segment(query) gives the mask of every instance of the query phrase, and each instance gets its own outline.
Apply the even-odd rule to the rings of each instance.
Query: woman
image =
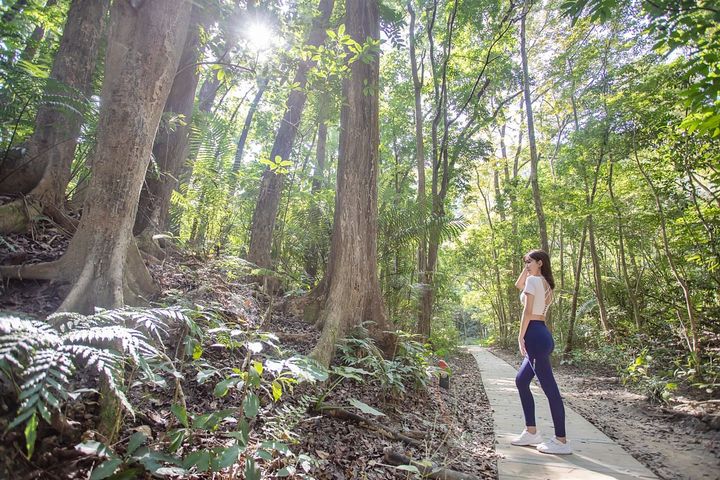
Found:
[[[520,297],[524,305],[518,340],[520,352],[525,357],[516,377],[516,383],[519,393],[524,414],[526,427],[520,436],[514,439],[511,444],[521,446],[536,445],[539,452],[550,454],[571,454],[572,450],[566,439],[564,405],[554,378],[550,361],[550,355],[554,348],[553,338],[545,323],[545,317],[553,298],[554,281],[548,254],[541,250],[531,250],[524,258],[525,268],[515,284],[521,292]],[[544,443],[536,428],[534,400],[530,388],[531,381],[536,374],[540,384],[548,399],[555,430],[555,436]]]

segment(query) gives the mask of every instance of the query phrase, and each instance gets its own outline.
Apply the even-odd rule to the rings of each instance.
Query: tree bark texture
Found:
[[[135,222],[134,233],[138,235],[148,228],[153,232],[165,231],[172,192],[175,188],[188,150],[188,140],[196,91],[199,80],[199,74],[196,66],[200,56],[200,27],[202,20],[199,6],[193,6],[187,35],[179,63],[168,98],[165,104],[164,113],[182,116],[182,124],[175,125],[172,129],[165,127],[159,128],[154,141],[153,152],[156,168],[148,168],[142,190]]]
[[[29,140],[25,154],[17,164],[3,165],[0,174],[0,194],[31,193],[44,203],[61,208],[64,202],[64,193],[71,176],[71,166],[83,118],[79,112],[55,106],[59,103],[67,103],[75,108],[86,103],[92,87],[92,80],[104,27],[104,18],[108,8],[109,0],[74,0],[70,7],[59,48],[54,60],[50,78],[63,86],[60,96],[65,98],[40,106],[36,115],[34,135]],[[55,96],[57,87],[49,86],[47,91]]]
[[[142,263],[137,263],[138,257],[132,233],[141,187],[149,161],[154,137],[171,87],[187,32],[190,15],[190,1],[152,0],[136,11],[127,0],[118,0],[113,3],[104,82],[102,92],[103,105],[100,112],[92,176],[78,229],[61,261],[73,271],[74,284],[59,310],[89,313],[95,307],[118,307],[124,304],[124,289],[133,290],[147,284],[147,271]]]
[[[523,74],[523,88],[527,121],[528,137],[531,161],[531,167],[530,180],[532,188],[535,209],[538,222],[541,248],[549,254],[549,247],[546,222],[542,204],[542,200],[538,180],[538,157],[535,137],[534,122],[531,93],[530,88],[530,81],[526,41],[526,20],[530,5],[527,1],[521,19],[521,34],[520,43]]]
[[[267,268],[271,267],[271,254],[272,238],[277,215],[284,177],[267,168],[263,173],[258,200],[252,218],[251,236],[248,254],[248,260],[260,267]],[[306,99],[305,87],[307,82],[307,75],[314,62],[309,59],[300,62],[294,80],[298,87],[292,90],[286,103],[286,109],[277,132],[270,156],[270,160],[274,161],[278,157],[285,161],[289,160],[293,144],[297,133]],[[322,45],[327,37],[326,29],[334,4],[334,0],[320,0],[319,8],[320,14],[313,21],[307,44],[315,46]],[[361,41],[365,41],[364,36]]]
[[[389,329],[379,285],[377,266],[377,184],[379,164],[379,101],[377,88],[379,79],[379,57],[374,55],[373,61],[368,64],[358,60],[352,64],[350,78],[344,81],[343,96],[346,100],[342,108],[341,123],[340,155],[338,163],[335,217],[330,255],[333,268],[326,306],[321,316],[323,327],[322,334],[311,355],[327,367],[335,354],[336,344],[353,327],[367,321],[375,322],[370,327],[371,333],[385,351],[391,346],[391,340],[385,332]],[[347,32],[354,40],[364,43],[367,38],[379,39],[378,2],[362,0],[346,0]],[[364,85],[371,87],[371,92],[366,93]]]

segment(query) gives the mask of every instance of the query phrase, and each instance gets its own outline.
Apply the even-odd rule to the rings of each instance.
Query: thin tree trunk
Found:
[[[320,225],[320,221],[322,213],[319,206],[316,201],[316,195],[322,188],[326,154],[327,136],[327,125],[323,108],[321,107],[317,137],[316,158],[316,164],[313,173],[311,191],[312,202],[309,214],[313,236],[317,234]],[[310,247],[305,260],[305,270],[312,284],[316,283],[320,256],[320,252],[317,244],[314,240]]]
[[[249,261],[260,267],[267,268],[271,267],[271,254],[272,238],[277,215],[284,177],[267,168],[263,173],[258,200],[253,214],[248,257]],[[308,72],[315,62],[309,59],[300,62],[293,83],[299,86],[292,90],[286,104],[286,109],[276,135],[270,155],[270,160],[275,162],[277,158],[288,162],[297,131],[306,99],[305,89]],[[307,44],[315,46],[322,45],[327,37],[326,29],[334,4],[334,0],[320,0],[319,9],[320,14],[313,22]]]
[[[660,225],[663,249],[669,265],[674,276],[684,295],[686,310],[690,324],[690,334],[691,340],[690,351],[694,355],[693,362],[699,367],[699,345],[697,329],[697,324],[695,316],[695,310],[687,282],[680,273],[677,267],[670,251],[664,209],[660,197],[654,184],[651,178],[642,166],[637,152],[637,148],[635,144],[635,138],[633,135],[633,151],[636,162],[641,173],[649,186],[654,197],[660,218]]]
[[[569,322],[566,344],[564,350],[564,356],[569,355],[574,346],[574,330],[576,321],[578,298],[581,279],[582,268],[584,251],[587,234],[587,219],[583,228],[583,230],[574,275],[574,283]]]
[[[549,253],[549,247],[546,222],[542,204],[541,194],[538,179],[538,158],[536,145],[533,114],[527,51],[526,46],[526,20],[530,7],[530,2],[526,1],[521,19],[521,34],[520,43],[523,74],[523,87],[527,120],[528,136],[530,150],[531,164],[530,180],[532,188],[534,204],[538,223],[541,247],[543,250]]]
[[[229,198],[233,197],[235,193],[237,185],[237,175],[242,165],[242,161],[245,147],[254,115],[265,92],[270,81],[266,76],[258,80],[258,89],[248,111],[244,122],[242,131],[237,143],[236,151],[232,167],[230,185]]]
[[[588,214],[587,221],[587,225],[590,253],[593,266],[593,276],[596,296],[598,304],[601,325],[605,334],[609,335],[611,330],[604,298],[602,285],[601,270],[600,262],[595,240],[593,216]]]
[[[336,206],[331,251],[334,266],[325,310],[322,315],[323,330],[320,339],[310,356],[327,366],[335,355],[336,344],[353,327],[367,321],[375,322],[370,327],[372,334],[387,353],[393,346],[393,339],[386,333],[390,327],[385,312],[378,279],[377,264],[377,184],[379,163],[379,93],[377,89],[379,78],[379,55],[374,55],[370,63],[356,61],[351,66],[350,78],[344,81],[343,96],[347,100],[342,109],[340,158],[338,162]],[[379,39],[379,19],[377,3],[364,0],[346,0],[347,32],[357,42],[365,42],[367,38]],[[366,84],[375,90],[369,95],[364,93]]]
[[[423,125],[422,94],[422,81],[419,74],[416,53],[416,45],[415,30],[416,15],[412,5],[412,0],[408,0],[407,7],[410,16],[409,45],[414,98],[415,142],[417,170],[417,201],[419,213],[425,221],[427,215],[425,171],[425,155]],[[424,228],[422,234],[419,239],[418,244],[417,261],[418,283],[423,285],[428,275],[427,271],[428,261],[428,239]],[[427,302],[422,301],[419,306],[418,316],[418,324],[425,324]]]
[[[623,278],[627,292],[629,301],[631,305],[633,318],[637,329],[640,330],[641,326],[641,319],[635,292],[632,288],[628,272],[625,249],[624,230],[623,226],[624,222],[621,209],[614,194],[613,185],[613,171],[614,163],[610,162],[608,181],[608,188],[609,194],[616,216],[618,229],[620,265]]]

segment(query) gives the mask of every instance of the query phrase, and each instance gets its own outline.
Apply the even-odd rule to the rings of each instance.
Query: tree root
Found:
[[[41,216],[41,207],[33,202],[27,202],[22,197],[0,206],[0,234],[21,233],[27,231],[32,219]]]
[[[409,437],[375,421],[357,414],[353,413],[341,408],[329,408],[325,407],[320,410],[323,415],[324,415],[345,420],[351,420],[362,424],[362,422],[378,432],[386,438],[390,440],[401,441],[406,444],[418,448],[422,448],[423,444],[417,440]]]
[[[42,201],[42,195],[32,193],[27,196],[22,197],[0,206],[0,234],[21,233],[25,232],[30,228],[31,224],[41,218],[49,218],[68,235],[72,235],[77,230],[77,220],[69,217],[63,209]]]
[[[411,465],[417,468],[423,478],[427,477],[435,479],[448,480],[479,480],[478,476],[432,465],[431,466],[415,461],[408,457],[400,453],[393,451],[391,447],[384,448],[384,460],[389,464],[397,466],[400,465]]]

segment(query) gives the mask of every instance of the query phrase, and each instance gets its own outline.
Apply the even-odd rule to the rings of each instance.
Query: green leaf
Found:
[[[260,480],[261,477],[259,469],[256,466],[254,459],[250,458],[246,458],[245,467],[245,480]]]
[[[169,452],[176,452],[181,445],[185,437],[186,431],[185,429],[177,429],[169,432],[170,440],[170,444],[168,448]]]
[[[414,473],[418,475],[422,475],[418,468],[412,465],[401,465],[394,467],[399,470],[400,470]]]
[[[135,432],[130,438],[128,443],[127,452],[128,455],[132,455],[140,446],[144,444],[147,438],[143,433],[139,432]]]
[[[97,468],[93,469],[90,480],[101,480],[107,478],[113,474],[119,466],[123,464],[123,460],[119,458],[112,458],[100,464]]]
[[[279,470],[276,474],[277,477],[286,477],[292,475],[294,475],[296,471],[295,467],[291,466],[287,466]]]
[[[109,447],[104,444],[100,442],[94,441],[86,441],[75,446],[75,449],[82,453],[86,455],[94,455],[103,458],[109,457],[116,458],[116,456]]]
[[[362,402],[354,398],[349,399],[350,404],[364,413],[370,414],[376,416],[385,416],[385,414]]]
[[[193,349],[193,351],[192,356],[193,360],[197,360],[202,356],[203,350],[202,346],[200,344],[196,344]]]
[[[213,462],[214,470],[220,470],[234,465],[237,461],[240,453],[240,449],[239,445],[235,444],[227,448],[220,450],[219,454]]]
[[[257,414],[259,410],[259,399],[257,395],[251,392],[250,391],[243,401],[243,409],[244,413],[247,418],[254,418]]]
[[[207,471],[209,467],[210,463],[210,452],[203,450],[193,452],[189,455],[183,460],[182,467],[187,470],[188,470],[194,466],[200,474],[201,473]]]
[[[189,428],[189,423],[187,413],[185,406],[177,403],[173,403],[171,407],[171,411],[176,417],[184,427]]]
[[[266,450],[261,449],[257,450],[256,455],[264,460],[268,461],[268,462],[273,460],[273,455],[269,452]]]
[[[33,453],[36,440],[37,432],[37,428],[38,422],[36,414],[33,414],[29,421],[28,421],[24,430],[26,440],[27,458],[30,459]]]
[[[272,383],[272,389],[273,401],[277,401],[282,397],[283,391],[281,384],[277,381],[275,379]]]

